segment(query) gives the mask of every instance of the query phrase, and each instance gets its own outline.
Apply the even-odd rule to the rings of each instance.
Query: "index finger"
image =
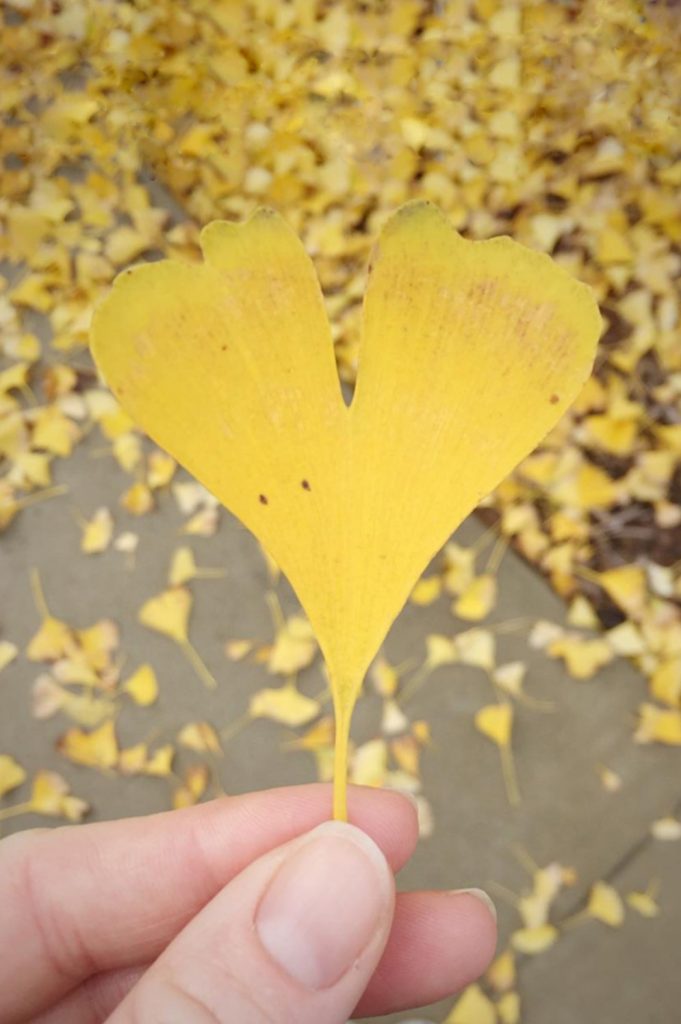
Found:
[[[25,1020],[56,1001],[92,973],[150,962],[209,900],[251,861],[327,819],[330,806],[330,787],[316,784],[225,798],[187,809],[140,818],[20,834],[0,843],[0,905],[3,909],[0,925],[0,1005],[4,1024]],[[353,787],[348,794],[351,820],[370,835],[382,849],[395,871],[411,856],[417,837],[416,816],[408,801],[396,793]]]

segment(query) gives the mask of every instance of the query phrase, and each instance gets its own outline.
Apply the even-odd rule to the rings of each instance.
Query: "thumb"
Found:
[[[379,962],[391,928],[394,906],[394,877],[381,851],[365,833],[347,823],[329,822],[254,861],[232,881],[191,921],[146,973],[110,1018],[110,1024],[169,1024],[176,1021],[193,1024],[345,1024]]]

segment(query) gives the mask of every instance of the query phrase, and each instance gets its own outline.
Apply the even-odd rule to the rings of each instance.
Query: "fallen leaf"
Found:
[[[491,573],[485,573],[473,579],[452,605],[453,614],[462,619],[470,621],[480,621],[488,615],[495,605],[497,594],[497,580]]]
[[[138,706],[146,707],[156,702],[158,695],[158,682],[153,667],[148,664],[143,664],[129,677],[121,685],[121,690],[129,694]]]
[[[205,765],[194,765],[186,770],[183,785],[174,790],[172,803],[174,810],[194,805],[199,802],[206,790],[209,779],[209,771]]]
[[[467,987],[459,997],[454,1007],[445,1019],[444,1024],[497,1024],[497,1014],[493,1003],[476,983]]]
[[[628,905],[642,916],[648,918],[653,918],[659,916],[660,908],[652,893],[649,889],[648,891],[632,891],[628,893],[625,898]]]
[[[554,944],[559,937],[559,931],[554,925],[548,924],[516,930],[511,936],[511,944],[516,951],[528,955],[536,955],[543,952]]]
[[[613,887],[602,881],[598,881],[592,886],[587,903],[586,912],[592,917],[614,928],[620,926],[624,919],[624,909],[621,898]]]
[[[0,799],[23,783],[27,777],[24,769],[12,756],[8,755],[0,754]]]
[[[78,728],[69,729],[58,741],[57,748],[61,754],[74,763],[104,769],[114,768],[118,760],[118,746],[115,733],[114,723],[109,720],[98,728],[89,732]]]
[[[497,1002],[496,1007],[500,1022],[500,1024],[520,1024],[521,1016],[521,1007],[519,994],[516,992],[508,992]]]
[[[191,643],[188,636],[188,626],[193,600],[191,592],[184,586],[173,586],[146,601],[138,613],[140,623],[172,639],[183,651],[201,679],[208,687],[213,688],[217,685],[214,678]]]
[[[222,749],[215,729],[208,722],[193,722],[184,726],[178,734],[178,742],[185,747],[199,753],[210,752],[218,755],[222,755]]]
[[[84,523],[82,528],[81,549],[85,554],[91,554],[100,553],[108,548],[112,538],[114,525],[112,514],[107,507],[100,507],[93,515],[92,519]]]
[[[185,584],[195,579],[201,579],[220,578],[224,576],[224,571],[219,569],[205,568],[199,568],[196,564],[193,552],[191,548],[184,546],[179,548],[174,552],[168,576],[168,582],[171,587]]]
[[[5,668],[16,658],[19,649],[16,644],[6,640],[2,640],[0,643],[0,672]]]
[[[651,826],[651,832],[655,839],[665,841],[675,841],[681,839],[681,821],[671,816],[655,820]]]
[[[252,696],[249,705],[249,713],[254,718],[264,717],[291,727],[297,727],[305,724],[312,720],[320,712],[320,705],[317,701],[300,693],[292,681],[278,688],[266,688],[259,691]]]

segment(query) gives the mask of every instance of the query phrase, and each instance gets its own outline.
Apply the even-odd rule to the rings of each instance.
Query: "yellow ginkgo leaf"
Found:
[[[291,727],[296,727],[308,723],[319,713],[320,707],[319,702],[300,693],[292,682],[277,688],[266,688],[255,693],[251,699],[249,706],[249,712],[252,718],[264,717]]]
[[[453,613],[460,618],[470,621],[479,621],[486,617],[492,609],[495,603],[497,594],[497,582],[495,577],[488,572],[474,578],[465,590],[453,604],[452,609]]]
[[[199,801],[204,794],[209,780],[209,771],[206,765],[193,765],[186,772],[183,784],[173,792],[173,808],[177,809],[194,805]]]
[[[197,566],[192,549],[186,546],[177,549],[173,555],[168,577],[169,586],[175,586],[187,583],[194,579],[200,579],[219,578],[225,575],[222,569],[202,568]]]
[[[500,1022],[500,1024],[520,1024],[521,1014],[520,998],[518,992],[506,992],[497,1003],[496,1007]]]
[[[156,749],[146,763],[144,769],[146,774],[158,777],[166,777],[171,773],[173,760],[175,752],[172,744],[166,744]]]
[[[628,905],[642,916],[648,918],[653,918],[658,916],[660,912],[660,908],[653,893],[650,890],[646,891],[631,891],[626,896],[626,901]]]
[[[109,720],[98,728],[88,732],[79,728],[73,728],[67,731],[60,739],[58,743],[58,750],[67,758],[77,764],[106,769],[115,767],[118,760],[118,748],[113,721]]]
[[[457,655],[459,660],[468,665],[490,671],[495,667],[496,643],[494,633],[485,629],[475,628],[456,634],[454,642]]]
[[[10,755],[0,754],[0,798],[20,785],[26,780],[26,773],[22,766]]]
[[[456,640],[445,636],[441,634],[430,634],[426,636],[426,664],[431,670],[442,665],[452,664],[459,660],[459,655]]]
[[[174,459],[173,459],[165,453],[160,451],[154,451],[149,455],[148,462],[147,485],[152,490],[158,489],[168,484],[171,480],[177,467]]]
[[[443,583],[441,577],[436,575],[431,576],[420,579],[411,591],[410,598],[411,602],[419,606],[427,606],[433,603],[437,599],[441,592]]]
[[[88,803],[70,795],[68,783],[59,773],[48,771],[39,771],[34,778],[29,807],[33,812],[50,816],[62,816],[72,821],[80,821],[88,809]]]
[[[513,720],[513,708],[510,702],[505,702],[482,707],[476,714],[474,719],[476,728],[484,735],[499,747],[501,755],[503,773],[509,802],[514,805],[518,803],[520,799],[511,749],[511,739]]]
[[[117,769],[124,774],[128,775],[143,774],[158,777],[166,777],[170,775],[175,751],[171,744],[164,745],[156,749],[150,757],[146,743],[142,742],[120,751],[117,765]]]
[[[139,615],[139,621],[144,625],[169,637],[179,644],[186,642],[188,634],[188,621],[192,606],[192,596],[189,590],[180,586],[174,586],[147,600],[140,610]]]
[[[233,639],[226,642],[225,647],[225,654],[231,661],[239,661],[246,657],[253,649],[254,645],[254,641],[247,639]]]
[[[311,664],[317,652],[317,643],[311,624],[303,615],[292,615],[288,619],[284,619],[278,600],[272,591],[267,596],[275,625],[275,639],[269,650],[267,659],[268,669],[270,673],[288,676],[297,672]]]
[[[497,1024],[497,1014],[493,1003],[477,984],[472,984],[463,991],[449,1015],[445,1019],[444,1024]]]
[[[185,586],[172,586],[146,601],[138,613],[138,619],[144,625],[167,636],[179,645],[204,683],[211,688],[216,687],[216,681],[189,640],[188,627],[193,601],[191,592]]]
[[[644,608],[647,591],[646,577],[645,570],[639,565],[627,565],[598,573],[594,573],[593,577],[623,611],[635,619],[639,618]]]
[[[382,738],[376,738],[361,745],[353,753],[350,760],[350,778],[354,784],[373,787],[380,787],[384,785],[387,773],[388,763],[388,747],[386,741]]]
[[[148,664],[143,664],[122,684],[121,689],[130,695],[137,704],[145,707],[154,703],[158,696],[158,682],[153,667]]]
[[[206,722],[192,722],[183,727],[178,734],[178,740],[181,745],[196,752],[202,753],[207,752],[221,754],[222,750],[218,736],[213,726]]]
[[[95,511],[91,519],[82,523],[81,550],[87,554],[100,553],[107,549],[112,537],[114,524],[110,510],[104,506]]]
[[[424,569],[460,521],[549,431],[577,394],[590,370],[601,322],[593,295],[544,256],[504,238],[472,243],[461,238],[437,209],[423,202],[405,205],[385,226],[373,256],[365,300],[356,390],[350,407],[343,400],[321,291],[310,261],[297,237],[276,213],[261,209],[242,226],[216,221],[202,231],[203,266],[167,260],[125,271],[93,319],[91,350],[119,403],[148,434],[211,491],[253,532],[290,580],[316,634],[329,670],[337,722],[335,815],[345,817],[345,783],[350,716],[367,667]]]
[[[681,707],[681,656],[662,662],[657,666],[651,677],[650,688],[652,696],[659,701],[674,708]]]
[[[510,702],[483,707],[476,713],[475,720],[476,728],[500,747],[506,747],[510,744],[513,715],[513,710]]]
[[[485,976],[489,983],[495,991],[501,993],[506,992],[513,988],[516,982],[517,975],[514,952],[508,947],[502,953],[497,956],[488,969]]]
[[[32,697],[32,709],[34,717],[40,719],[49,718],[60,710],[79,725],[89,728],[95,727],[114,715],[116,709],[114,704],[109,698],[95,697],[92,690],[81,693],[75,693],[62,686],[47,674],[41,674],[34,683]]]
[[[101,619],[92,626],[76,632],[76,639],[80,656],[84,662],[97,672],[103,672],[109,665],[112,654],[119,642],[119,628],[112,619]]]
[[[73,632],[66,623],[52,616],[47,606],[37,570],[31,573],[31,582],[35,604],[42,619],[40,628],[33,636],[26,649],[26,656],[33,661],[55,661],[66,654],[72,649],[73,641]]]
[[[598,881],[593,885],[589,895],[586,911],[590,916],[612,927],[619,927],[624,919],[624,907],[620,896],[612,886],[602,881]]]
[[[535,955],[544,951],[554,944],[559,936],[559,931],[555,926],[547,923],[539,926],[520,929],[514,932],[511,937],[511,943],[514,949],[527,955]]]
[[[147,514],[154,506],[154,502],[153,495],[149,487],[144,482],[137,482],[130,487],[121,497],[120,504],[133,515],[140,516]]]
[[[373,684],[374,688],[379,695],[388,698],[394,696],[397,690],[399,682],[399,674],[395,666],[391,665],[384,656],[379,656],[373,663],[370,670],[370,677]]]
[[[444,573],[444,587],[450,594],[459,595],[466,589],[474,577],[475,569],[476,549],[463,547],[453,542],[449,542],[444,549],[445,568]]]
[[[18,653],[18,649],[17,645],[7,640],[2,640],[0,643],[0,672],[11,663],[16,657]]]
[[[612,649],[605,639],[598,637],[583,637],[577,634],[567,633],[550,642],[547,649],[550,656],[563,659],[566,667],[571,676],[581,680],[590,678],[602,667],[612,661],[614,654]]]
[[[636,742],[644,744],[656,742],[671,746],[681,746],[681,710],[673,709],[661,709],[652,704],[644,703],[639,706],[639,721],[634,737]]]
[[[651,826],[651,834],[657,839],[663,841],[676,841],[681,839],[681,821],[673,816],[668,816],[655,820]]]

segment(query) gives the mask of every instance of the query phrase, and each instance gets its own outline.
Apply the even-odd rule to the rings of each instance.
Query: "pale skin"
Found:
[[[375,1015],[427,1004],[458,991],[485,971],[494,953],[497,925],[483,901],[467,893],[424,891],[394,894],[393,875],[409,860],[417,841],[416,815],[411,803],[396,793],[353,787],[348,792],[349,825],[335,824],[320,831],[322,844],[339,844],[351,857],[368,858],[382,902],[367,941],[347,972],[322,983],[305,984],[281,968],[260,925],[263,907],[283,866],[321,840],[313,830],[329,818],[330,786],[315,784],[223,798],[199,806],[144,818],[22,832],[0,841],[0,1020],[5,1024],[95,1024],[109,1020],[114,1024],[213,1024],[237,1020],[242,1024],[339,1024],[351,1016]]]

